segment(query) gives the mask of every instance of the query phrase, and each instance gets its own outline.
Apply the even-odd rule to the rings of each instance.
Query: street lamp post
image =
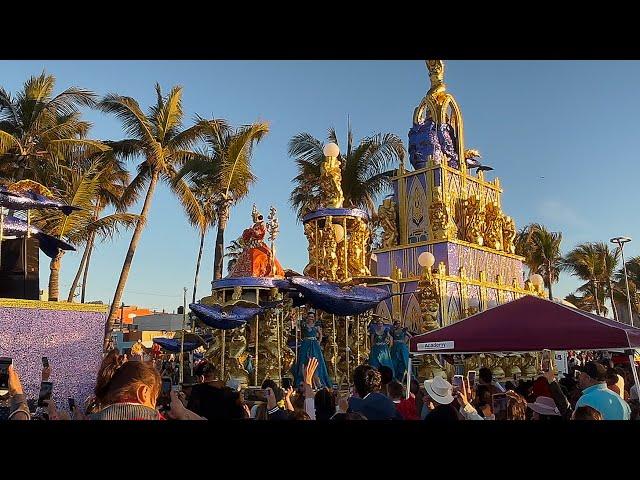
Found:
[[[632,309],[630,292],[629,291],[629,286],[623,248],[625,243],[631,242],[632,239],[629,237],[622,236],[611,238],[609,242],[617,244],[620,250],[622,258],[624,276],[625,280],[628,308],[629,318],[631,326],[634,326]]]

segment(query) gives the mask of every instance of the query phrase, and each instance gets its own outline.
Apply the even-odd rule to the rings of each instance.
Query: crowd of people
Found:
[[[319,366],[318,358],[310,357],[304,368],[303,377],[297,386],[283,382],[282,388],[272,380],[266,379],[260,389],[243,389],[234,381],[222,382],[216,378],[214,365],[205,359],[194,366],[193,375],[185,375],[182,383],[166,389],[162,378],[173,369],[171,362],[147,361],[142,357],[122,355],[113,349],[103,360],[97,375],[94,394],[81,405],[59,410],[54,400],[46,400],[44,409],[35,411],[25,397],[18,372],[13,366],[9,367],[9,420],[45,419],[50,420],[265,420],[274,421],[301,420],[389,420],[412,421],[510,420],[626,420],[639,418],[640,407],[631,369],[628,365],[614,367],[610,359],[578,358],[571,363],[571,372],[558,379],[551,368],[534,379],[502,384],[494,380],[490,368],[481,368],[471,385],[467,377],[452,379],[455,386],[445,378],[438,376],[421,383],[412,378],[408,396],[403,384],[398,382],[389,366],[362,364],[353,371],[353,389],[349,392],[339,392],[325,387],[314,388]],[[47,383],[51,374],[51,367],[42,370],[42,381]]]

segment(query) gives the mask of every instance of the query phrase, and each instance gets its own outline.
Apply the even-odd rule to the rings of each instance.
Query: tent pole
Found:
[[[407,382],[405,398],[409,399],[410,395],[411,378],[412,370],[412,356],[410,353],[408,359],[407,381]]]
[[[635,351],[636,350],[632,349],[631,350],[627,350],[627,352],[629,356],[632,371],[637,391],[639,388],[640,390],[640,382],[639,382],[637,370],[635,362]]]

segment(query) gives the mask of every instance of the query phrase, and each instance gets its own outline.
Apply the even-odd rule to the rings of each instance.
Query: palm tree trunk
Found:
[[[89,251],[89,243],[87,243],[82,258],[71,286],[68,295],[68,302],[73,302],[75,295],[76,290],[86,263]]]
[[[594,300],[596,307],[596,313],[601,316],[601,312],[599,298],[598,293],[597,284],[594,279],[592,282],[592,286],[594,298]]]
[[[216,205],[217,215],[218,219],[216,240],[214,258],[214,281],[222,278],[223,269],[224,247],[224,233],[229,217],[230,201],[225,199]]]
[[[61,264],[61,259],[64,254],[64,250],[58,250],[57,255],[51,260],[50,265],[50,271],[49,284],[48,289],[49,301],[53,301],[57,302],[59,299],[59,275]]]
[[[614,299],[614,292],[612,282],[610,277],[608,280],[609,292],[609,294],[613,312],[614,320],[619,322],[618,317],[617,310]]]
[[[549,294],[549,299],[553,301],[552,286],[552,282],[551,267],[550,262],[547,266],[547,279]]]
[[[133,258],[145,226],[148,214],[152,201],[153,196],[158,180],[158,172],[153,172],[141,213],[135,228],[121,272],[112,303],[111,303],[109,312],[105,326],[105,332],[103,344],[103,348],[105,352],[109,345],[117,310],[121,302]]]
[[[89,250],[86,262],[84,268],[84,272],[82,281],[81,294],[81,303],[85,303],[85,296],[88,274],[92,252],[94,247],[95,237],[95,233],[93,233],[89,240],[88,250]]]
[[[222,278],[223,268],[224,232],[224,228],[220,221],[218,224],[216,239],[214,259],[214,276],[213,281],[218,280]]]
[[[201,234],[199,250],[196,267],[195,273],[194,284],[193,292],[192,303],[196,303],[196,296],[198,281],[200,266],[202,257],[203,249],[205,238],[205,231],[201,231]]]

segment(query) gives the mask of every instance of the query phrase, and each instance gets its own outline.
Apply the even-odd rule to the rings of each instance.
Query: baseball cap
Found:
[[[586,374],[594,380],[601,382],[606,381],[607,375],[607,368],[599,362],[589,361],[584,366],[580,367],[576,367],[576,369]]]

